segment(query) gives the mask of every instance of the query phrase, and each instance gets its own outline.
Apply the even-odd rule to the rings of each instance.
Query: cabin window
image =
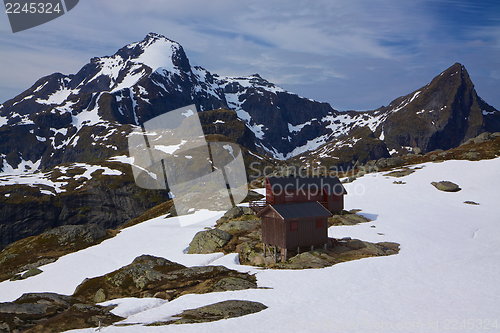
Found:
[[[316,222],[316,228],[323,228],[324,226],[324,220],[322,219],[317,219]]]
[[[290,221],[290,231],[297,231],[298,229],[298,221],[296,220],[294,221]]]

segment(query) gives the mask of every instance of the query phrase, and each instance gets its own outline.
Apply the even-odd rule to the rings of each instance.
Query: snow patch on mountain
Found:
[[[126,76],[123,79],[123,80],[116,84],[116,86],[109,92],[113,93],[120,90],[127,88],[129,88],[133,86],[138,82],[145,76],[147,75],[146,70],[142,69],[143,65],[134,65],[131,70],[127,72]]]
[[[288,126],[289,132],[293,133],[294,132],[300,132],[304,127],[312,124],[312,121],[314,121],[318,119],[314,118],[302,124],[297,125],[293,125],[289,123],[288,122]]]
[[[6,126],[9,120],[9,117],[0,116],[0,127],[4,126],[5,124]]]
[[[490,111],[482,110],[482,111],[483,116],[492,115],[490,114],[494,114],[497,112],[495,111]]]
[[[70,89],[65,87],[61,87],[60,89],[53,93],[54,94],[49,95],[47,99],[43,99],[39,98],[35,100],[37,103],[42,104],[50,105],[54,104],[59,105],[63,103],[69,96],[73,94],[77,94],[79,91],[79,89]]]
[[[101,117],[98,112],[99,107],[98,104],[99,100],[102,95],[102,93],[101,92],[97,98],[95,106],[92,110],[85,110],[81,112],[76,115],[72,115],[72,122],[73,126],[77,127],[79,131],[84,125],[91,126],[96,124],[105,122]]]

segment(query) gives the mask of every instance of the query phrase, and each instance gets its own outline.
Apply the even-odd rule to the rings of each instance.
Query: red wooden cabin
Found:
[[[282,261],[287,261],[289,252],[295,252],[300,253],[300,247],[326,246],[328,242],[328,226],[327,219],[333,215],[322,205],[316,202],[309,202],[282,204],[277,205],[273,204],[268,205],[256,215],[262,219],[262,239],[265,249],[267,245],[277,246],[281,248]]]
[[[333,177],[267,177],[265,181],[266,193],[265,203],[250,205],[254,210],[258,211],[265,206],[272,204],[281,204],[305,202],[313,202],[317,201],[322,204],[325,208],[332,212],[342,211],[344,207],[344,196],[347,192],[337,176]]]

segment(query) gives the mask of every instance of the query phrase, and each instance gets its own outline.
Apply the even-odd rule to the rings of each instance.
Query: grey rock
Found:
[[[208,315],[219,316],[222,318],[231,318],[238,317],[253,313],[260,312],[268,307],[258,302],[245,301],[237,300],[230,300],[217,303],[196,309],[192,310],[185,310],[183,313],[186,315],[195,316],[200,315],[204,316]]]
[[[475,205],[481,205],[479,203],[472,201],[464,201],[464,204]]]
[[[387,159],[385,158],[380,158],[376,163],[375,165],[379,168],[386,168],[387,166]]]
[[[0,332],[3,333],[9,333],[11,332],[10,327],[7,323],[0,323]]]
[[[186,310],[179,314],[172,317],[179,317],[179,319],[170,320],[165,322],[157,322],[146,325],[149,326],[160,326],[174,324],[184,324],[195,323],[210,322],[225,319],[239,317],[250,314],[259,312],[266,309],[268,307],[261,303],[249,301],[235,300],[229,300],[193,309]]]
[[[214,253],[216,250],[221,248],[228,243],[232,239],[232,235],[225,231],[218,229],[210,229],[212,230],[201,231],[196,234],[190,244],[188,251],[189,254],[199,253],[200,254]]]
[[[222,279],[213,285],[214,291],[226,291],[241,290],[257,288],[257,284],[247,280],[239,278],[232,277],[228,277]]]
[[[256,230],[259,226],[260,225],[259,220],[250,220],[246,221],[230,221],[225,223],[218,227],[218,229],[228,232],[234,231],[232,232],[247,231]]]
[[[290,269],[300,269],[321,268],[328,267],[333,265],[338,262],[332,257],[325,254],[313,251],[311,252],[304,252],[297,255],[291,258],[287,262],[277,264],[277,268]]]
[[[492,139],[496,139],[496,138],[500,137],[500,132],[495,132],[491,134]]]
[[[448,181],[441,181],[439,182],[432,182],[431,184],[439,190],[447,192],[456,192],[461,190],[461,188],[456,184],[452,182]]]
[[[57,258],[43,258],[32,264],[25,265],[14,271],[14,273],[17,273],[25,271],[42,266],[57,261]]]
[[[118,287],[125,283],[131,278],[133,282],[138,289],[144,288],[149,282],[161,280],[164,276],[163,274],[155,270],[149,265],[141,263],[128,266],[122,270],[121,270],[111,278],[109,282],[115,286]]]
[[[26,272],[23,275],[22,273],[21,279],[26,279],[30,277],[35,276],[42,273],[43,271],[37,268],[32,268]]]
[[[133,259],[135,260],[131,264],[124,267],[111,277],[109,281],[114,286],[118,287],[125,283],[131,279],[135,286],[139,289],[146,287],[151,282],[160,280],[164,278],[164,274],[161,273],[154,269],[156,266],[177,268],[184,267],[184,266],[178,264],[170,261],[164,258],[147,255],[143,255]],[[77,290],[75,293],[79,292],[77,286]],[[86,282],[84,281],[81,285],[82,285]]]
[[[333,224],[335,225],[354,225],[371,221],[371,220],[361,215],[357,214],[346,214],[344,215],[336,215],[332,216],[339,221]]]
[[[352,239],[348,241],[347,241],[345,245],[350,248],[356,250],[364,248],[368,247],[367,246],[363,241],[356,239]]]
[[[188,279],[192,278],[196,276],[209,276],[230,271],[229,269],[223,266],[197,266],[193,267],[190,267],[177,270],[171,273],[166,273],[166,278],[170,280],[174,280],[186,278]]]
[[[85,225],[66,225],[55,228],[44,233],[42,237],[56,236],[60,245],[68,245],[74,243],[78,241],[82,241],[89,244],[92,244],[103,238],[107,236],[106,230],[100,225],[94,224],[89,224]]]
[[[462,157],[469,160],[475,160],[479,159],[480,155],[480,153],[474,151],[470,151],[462,154]]]
[[[387,159],[387,166],[390,167],[395,167],[404,164],[404,160],[400,158],[396,157],[392,157]]]
[[[492,137],[491,133],[487,132],[485,132],[479,135],[475,138],[474,139],[474,143],[476,144],[483,143],[492,139]]]
[[[46,304],[20,304],[14,303],[8,302],[10,303],[0,303],[0,315],[3,314],[27,315],[45,315],[48,307]]]
[[[104,290],[105,289],[100,288],[96,293],[94,297],[94,302],[96,303],[100,303],[105,301],[106,300],[106,296]]]
[[[420,155],[422,152],[422,150],[418,147],[414,147],[413,149],[413,153],[416,155]]]
[[[71,296],[62,295],[54,293],[46,293],[27,293],[23,294],[20,298],[16,300],[16,302],[23,303],[35,303],[41,300],[49,301],[51,304],[60,305],[65,307],[69,307],[71,303],[77,299]]]
[[[383,176],[401,177],[407,176],[415,172],[414,170],[410,169],[403,169],[405,170],[394,171],[386,174]]]
[[[79,303],[75,303],[77,304],[73,304],[72,307],[80,312],[90,312],[90,311],[94,312],[98,312],[102,311],[102,308],[101,308],[87,304]]]
[[[462,143],[460,146],[466,145],[474,143],[474,138],[470,138],[472,139],[469,139]]]
[[[252,215],[255,213],[254,212],[251,208],[247,207],[243,207],[235,206],[226,212],[216,223],[219,225],[223,224],[233,219],[239,218],[240,217],[244,215]]]

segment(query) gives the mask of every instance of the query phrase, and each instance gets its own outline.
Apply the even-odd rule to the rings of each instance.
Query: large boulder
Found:
[[[191,254],[202,254],[213,253],[220,249],[225,245],[231,240],[232,236],[231,234],[223,230],[217,229],[211,229],[209,230],[201,231],[196,234],[191,242],[189,246],[188,253]]]
[[[432,182],[431,184],[439,190],[441,191],[450,192],[457,192],[461,190],[461,188],[456,184],[452,182],[448,181],[442,181],[438,182]]]

